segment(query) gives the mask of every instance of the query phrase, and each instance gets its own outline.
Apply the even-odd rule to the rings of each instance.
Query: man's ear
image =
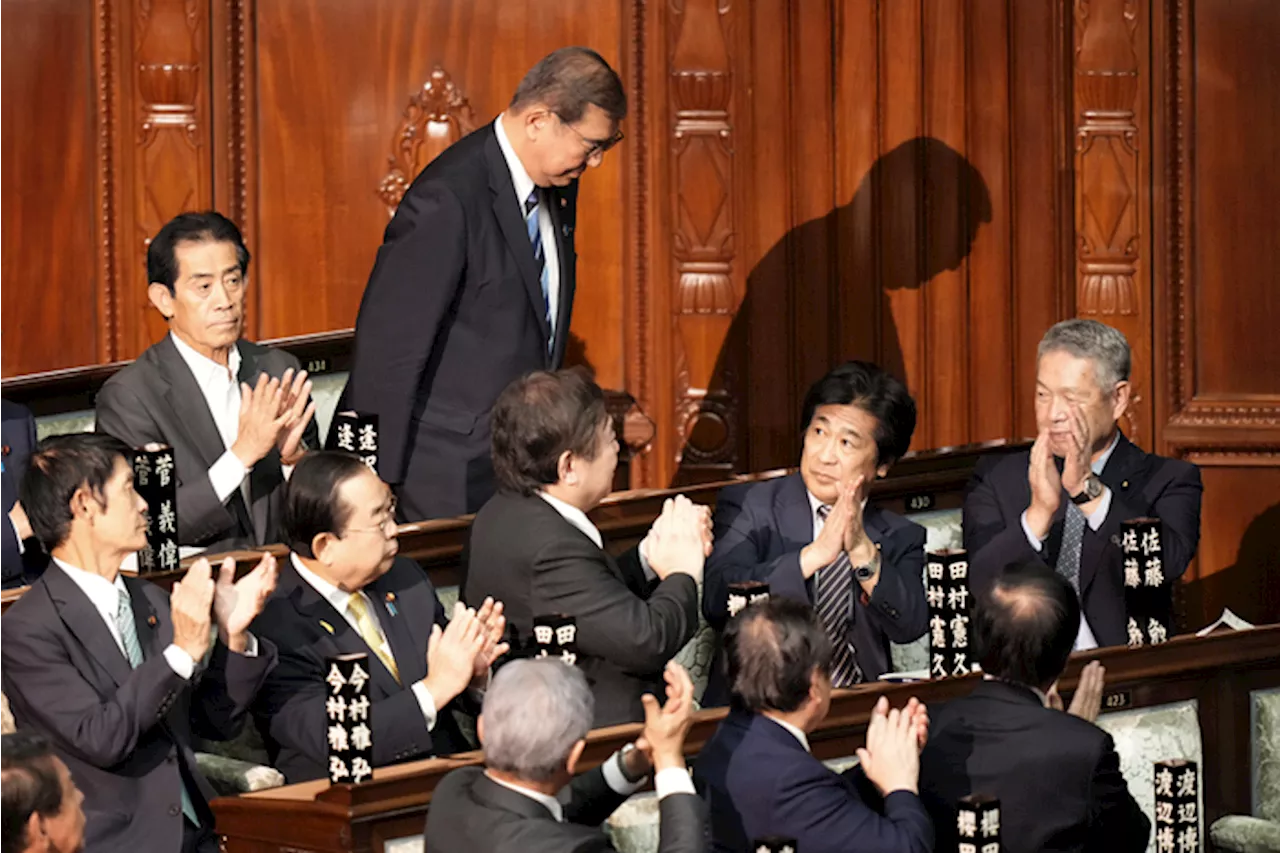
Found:
[[[584,739],[579,739],[572,748],[566,761],[566,769],[570,776],[575,775],[577,766],[584,752],[586,743]]]
[[[1132,400],[1132,384],[1128,381],[1123,381],[1116,384],[1113,396],[1113,420],[1118,421],[1121,419],[1129,407]]]
[[[558,478],[561,483],[565,485],[577,485],[578,475],[574,465],[574,458],[572,452],[566,450],[559,456],[557,467]]]
[[[27,849],[40,849],[49,845],[40,843],[40,839],[44,839],[47,835],[43,816],[39,812],[33,811],[27,822],[26,833]]]
[[[148,288],[148,298],[151,303],[167,321],[172,319],[175,311],[174,304],[175,298],[169,287],[161,283],[151,282]]]
[[[317,560],[327,564],[332,560],[333,556],[331,548],[338,540],[336,536],[330,532],[322,532],[314,536],[311,545],[312,552]]]

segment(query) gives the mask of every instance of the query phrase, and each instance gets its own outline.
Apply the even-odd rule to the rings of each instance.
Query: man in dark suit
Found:
[[[171,332],[105,383],[96,400],[96,430],[113,435],[136,449],[152,442],[172,446],[178,483],[177,514],[179,544],[221,550],[279,542],[279,488],[305,449],[320,444],[309,399],[311,385],[294,356],[241,339],[249,257],[237,226],[216,212],[181,214],[164,226],[148,246],[149,299],[168,322]]]
[[[654,786],[660,803],[659,853],[697,853],[705,848],[705,813],[684,763],[683,743],[692,722],[693,686],[686,672],[674,661],[666,667],[667,701],[661,708],[653,695],[645,695],[645,725],[640,739],[624,748],[595,770],[574,776],[591,727],[593,698],[582,671],[553,658],[516,661],[500,670],[485,698],[479,726],[487,770],[472,766],[453,771],[442,780],[433,797],[426,828],[426,848],[436,853],[491,851],[602,853],[615,850],[599,826],[654,771]]]
[[[36,446],[36,425],[31,413],[25,406],[5,400],[0,400],[0,411],[2,415],[2,459],[0,463],[0,482],[3,492],[3,510],[8,517],[8,523],[0,523],[3,546],[2,552],[3,588],[19,587],[34,580],[46,567],[48,559],[42,548],[34,538],[30,523],[22,505],[18,500],[18,488],[26,469],[29,456]]]
[[[65,763],[58,758],[47,738],[33,731],[14,732],[0,736],[0,787],[3,793],[3,807],[0,811],[0,849],[7,853],[79,853],[84,849],[85,816],[83,809],[84,794],[77,788]]]
[[[569,333],[575,286],[575,206],[579,177],[623,137],[618,127],[627,110],[621,79],[596,52],[570,46],[551,53],[528,72],[507,109],[495,122],[465,137],[429,164],[408,189],[385,233],[356,321],[354,363],[342,406],[380,417],[379,474],[396,487],[402,520],[411,521],[475,512],[494,492],[487,416],[501,390],[516,377],[535,369],[555,369],[562,364]]]
[[[326,699],[326,657],[355,653],[369,654],[374,766],[471,749],[452,714],[469,687],[484,685],[491,661],[507,649],[500,642],[505,625],[501,605],[487,600],[477,613],[458,604],[451,622],[423,570],[407,558],[398,558],[394,504],[389,488],[355,455],[339,452],[314,452],[305,456],[295,469],[285,492],[284,531],[291,553],[275,593],[253,626],[256,634],[272,641],[279,650],[279,662],[260,692],[253,713],[265,737],[271,761],[292,782],[327,776]]]
[[[1080,597],[1083,609],[1076,646],[1077,650],[1127,643],[1123,556],[1118,542],[1121,522],[1153,515],[1163,521],[1163,577],[1169,581],[1180,577],[1195,554],[1199,536],[1202,487],[1199,469],[1190,463],[1146,453],[1130,442],[1117,427],[1131,400],[1129,345],[1120,332],[1095,320],[1063,320],[1046,333],[1039,346],[1036,398],[1038,438],[1030,451],[981,461],[967,487],[963,508],[964,545],[970,556],[972,579],[978,588],[991,582],[1004,567],[1029,559],[1040,560],[1066,577]]]
[[[812,386],[805,399],[801,424],[804,436],[799,472],[783,478],[721,490],[715,513],[715,546],[707,565],[703,609],[709,623],[722,630],[728,618],[728,592],[731,582],[766,581],[771,593],[814,605],[834,645],[833,681],[836,688],[874,680],[890,669],[890,642],[907,643],[919,638],[927,629],[927,609],[922,582],[925,529],[895,514],[866,504],[870,484],[908,450],[916,419],[915,403],[902,383],[874,364],[853,360],[833,370]],[[725,704],[723,668],[713,673],[704,704]]]
[[[814,853],[854,850],[870,853],[928,853],[933,850],[933,828],[916,792],[919,751],[929,730],[927,710],[913,698],[904,709],[889,709],[886,698],[879,699],[867,729],[865,748],[858,749],[859,766],[838,776],[810,754],[807,736],[829,713],[833,646],[820,620],[809,606],[782,597],[750,605],[730,622],[724,639],[734,706],[697,758],[696,785],[709,806],[713,848],[724,852],[750,850],[753,840],[769,836],[794,839],[797,850]]]
[[[247,630],[276,583],[275,559],[268,554],[252,572],[233,584],[234,561],[227,559],[214,579],[207,560],[199,560],[169,592],[119,573],[124,557],[146,545],[146,503],[135,493],[128,447],[110,436],[81,434],[51,437],[38,446],[21,486],[21,498],[36,533],[49,550],[54,564],[3,617],[0,676],[18,727],[30,727],[47,735],[85,796],[87,850],[217,851],[209,800],[215,794],[198,769],[191,747],[192,736],[223,740],[236,735],[253,696],[275,660],[275,649]]]
[[[1055,686],[1071,652],[1079,625],[1079,604],[1069,582],[1034,560],[1006,571],[978,598],[973,615],[975,644],[986,678],[966,697],[951,701],[934,713],[929,740],[920,757],[920,792],[938,831],[938,850],[957,849],[957,800],[969,794],[987,794],[1000,799],[1002,849],[1014,853],[1048,850],[1084,853],[1137,853],[1147,848],[1150,824],[1128,791],[1111,736],[1093,724],[1099,710],[1105,672],[1095,660],[1086,667],[1068,713],[1064,713]]]
[[[471,528],[465,598],[473,603],[489,596],[504,603],[514,649],[522,649],[532,640],[533,620],[542,615],[565,614],[576,620],[578,664],[588,676],[595,698],[595,726],[643,720],[642,695],[659,687],[663,668],[697,630],[697,586],[710,542],[706,513],[683,497],[668,502],[643,543],[616,559],[605,551],[602,536],[586,515],[610,492],[617,460],[617,442],[601,389],[576,370],[532,373],[511,384],[498,399],[493,412],[493,461],[502,490],[479,511]]]

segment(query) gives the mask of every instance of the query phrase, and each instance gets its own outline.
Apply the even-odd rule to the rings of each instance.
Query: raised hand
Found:
[[[866,736],[866,746],[856,751],[864,773],[884,797],[893,791],[902,790],[918,793],[919,757],[920,753],[917,713],[906,710],[890,709],[887,699],[882,696],[874,708]]]
[[[693,684],[688,674],[682,666],[673,660],[668,662],[664,671],[667,699],[661,707],[653,694],[645,694],[641,697],[645,713],[645,719],[641,737],[637,742],[637,749],[647,754],[653,768],[659,772],[670,767],[685,767],[683,744],[693,721]]]
[[[278,438],[278,447],[283,465],[295,465],[302,456],[301,443],[304,432],[314,416],[316,404],[310,400],[312,385],[305,371],[300,371],[290,380],[292,369],[288,369],[283,375],[281,386],[288,391],[282,395],[281,408],[277,415],[284,418]]]
[[[809,578],[822,568],[833,563],[846,546],[846,542],[855,513],[859,516],[858,523],[861,527],[861,509],[855,496],[856,488],[852,483],[842,483],[839,488],[839,496],[825,520],[822,529],[813,542],[803,548],[800,553],[800,568],[805,578]]]
[[[866,475],[859,475],[846,487],[849,497],[849,518],[844,539],[844,549],[855,566],[868,563],[875,558],[876,547],[865,531],[862,504],[868,484]]]
[[[215,591],[215,585],[208,560],[202,558],[196,561],[181,580],[174,583],[170,597],[170,611],[173,624],[174,643],[198,663],[202,660],[210,645],[212,620],[211,615]]]
[[[1067,713],[1090,722],[1095,722],[1100,712],[1101,704],[1105,683],[1105,669],[1100,662],[1095,660],[1086,665],[1082,672]]]
[[[674,573],[688,574],[696,581],[701,581],[707,551],[704,539],[706,523],[701,507],[696,507],[682,494],[665,502],[661,514],[651,528],[645,542],[645,553],[650,566],[662,580]]]
[[[473,679],[487,680],[489,669],[496,660],[509,651],[510,645],[503,641],[506,625],[503,602],[496,602],[490,597],[486,597],[476,617],[480,624],[483,635],[483,644],[475,659]]]
[[[1084,481],[1091,472],[1092,450],[1093,438],[1090,433],[1089,423],[1082,409],[1077,405],[1073,404],[1069,407],[1070,449],[1064,459],[1064,467],[1061,477],[1062,487],[1071,495],[1077,495],[1083,488]]]
[[[428,672],[423,682],[432,696],[438,711],[469,686],[476,671],[476,662],[485,645],[485,632],[475,611],[458,602],[448,626],[442,630],[438,624],[434,625],[429,640],[427,654]]]
[[[234,581],[235,563],[234,557],[227,557],[221,564],[215,586],[213,606],[220,638],[233,652],[242,653],[247,645],[247,634],[249,626],[259,614],[276,586],[278,575],[278,564],[273,554],[265,553],[255,568],[238,581]]]
[[[1028,472],[1028,479],[1031,491],[1031,502],[1026,513],[1028,525],[1041,541],[1047,536],[1054,516],[1061,502],[1062,483],[1049,448],[1049,438],[1047,430],[1041,429],[1031,450]]]
[[[281,380],[260,373],[255,387],[241,382],[241,404],[237,437],[230,449],[246,468],[250,468],[262,459],[276,446],[284,420],[280,415],[283,393]]]

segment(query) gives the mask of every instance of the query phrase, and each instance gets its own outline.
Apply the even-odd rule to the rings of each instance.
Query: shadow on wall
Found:
[[[1223,606],[1228,607],[1239,616],[1256,625],[1280,622],[1280,547],[1280,503],[1261,512],[1247,527],[1240,542],[1235,563],[1208,576],[1183,584],[1183,629],[1195,631],[1217,619]]]
[[[685,441],[679,482],[749,468],[755,471],[794,463],[800,440],[796,422],[805,387],[791,388],[794,412],[770,402],[788,398],[774,389],[764,392],[753,380],[753,366],[764,360],[787,360],[792,349],[803,344],[803,332],[824,322],[806,314],[806,305],[833,305],[833,314],[827,321],[834,352],[826,353],[831,366],[853,357],[870,358],[901,378],[905,376],[904,357],[894,318],[887,305],[886,291],[921,288],[943,270],[956,269],[969,255],[980,226],[992,220],[992,201],[983,177],[965,157],[938,139],[918,136],[882,155],[864,176],[850,202],[790,230],[748,275],[746,294],[730,328],[710,382],[703,411],[713,415],[718,405],[737,411],[726,426],[716,417],[693,418]],[[839,318],[869,313],[876,338],[843,344],[853,332],[840,328]],[[790,291],[795,321],[772,316],[753,317],[753,302],[782,305]],[[745,426],[749,423],[757,437],[762,427],[768,431],[768,447],[746,447]],[[806,387],[817,375],[790,379]],[[794,366],[781,375],[794,377]]]

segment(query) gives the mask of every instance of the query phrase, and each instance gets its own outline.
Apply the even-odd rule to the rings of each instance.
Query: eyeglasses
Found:
[[[594,140],[586,137],[557,113],[556,116],[562,125],[574,132],[587,147],[585,154],[586,159],[590,159],[598,154],[602,156],[624,139],[624,134],[620,129],[612,136],[605,140]]]
[[[393,497],[385,517],[379,522],[374,525],[362,527],[347,527],[344,533],[375,532],[379,532],[386,536],[394,536],[398,528],[396,517],[397,502]]]

